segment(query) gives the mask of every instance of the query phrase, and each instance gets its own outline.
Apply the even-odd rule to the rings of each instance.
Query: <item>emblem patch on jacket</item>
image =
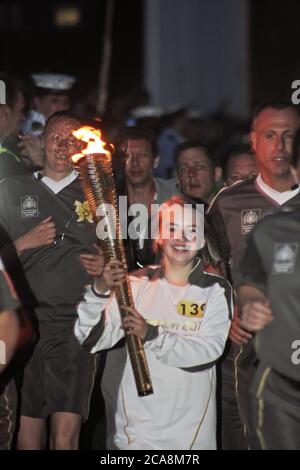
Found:
[[[276,244],[274,249],[272,271],[273,274],[293,274],[298,251],[298,243],[284,243],[282,244]]]
[[[39,211],[39,197],[37,196],[26,195],[21,197],[21,209],[22,217],[25,218],[34,217],[38,217]]]
[[[241,231],[242,235],[245,235],[249,233],[261,218],[261,209],[249,209],[247,210],[243,210],[241,213]]]

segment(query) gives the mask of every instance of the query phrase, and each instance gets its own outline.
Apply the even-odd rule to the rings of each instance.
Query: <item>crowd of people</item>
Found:
[[[84,106],[71,106],[70,93],[75,78],[68,76],[35,74],[29,102],[22,80],[6,74],[0,74],[6,85],[6,104],[0,104],[0,343],[6,346],[5,364],[0,364],[0,449],[38,450],[79,449],[82,424],[88,420],[93,400],[104,399],[106,447],[113,450],[161,449],[193,450],[300,449],[300,325],[297,275],[299,266],[300,168],[300,115],[296,106],[288,102],[268,102],[256,109],[249,128],[241,124],[226,135],[225,126],[218,127],[216,118],[195,118],[184,108],[174,110],[162,119],[157,111],[150,113],[149,106],[126,117],[120,129],[79,111]],[[73,132],[85,124],[91,124],[114,141],[115,149],[112,160],[118,196],[126,196],[130,236],[124,238],[128,272],[120,261],[109,261],[105,257],[71,157],[83,149]],[[153,395],[138,397],[124,337],[133,334],[142,340],[153,386]],[[115,293],[127,276],[131,285],[134,303],[121,317]],[[135,226],[132,207],[139,204],[146,208],[147,218]],[[151,231],[154,216],[158,227],[154,237]],[[154,215],[154,204],[160,208]]]

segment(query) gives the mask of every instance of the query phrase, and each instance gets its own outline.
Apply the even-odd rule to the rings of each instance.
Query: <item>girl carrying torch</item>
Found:
[[[180,197],[174,197],[162,205],[159,212],[158,236],[155,242],[156,248],[161,251],[161,266],[148,267],[129,275],[136,308],[128,308],[129,315],[122,322],[114,295],[114,291],[126,274],[118,260],[107,263],[101,276],[96,278],[93,286],[87,289],[84,300],[79,304],[75,333],[80,343],[92,353],[110,349],[124,337],[124,330],[137,336],[143,340],[154,391],[153,395],[142,397],[137,396],[133,373],[124,347],[122,361],[119,349],[109,375],[103,377],[103,389],[106,408],[108,430],[107,441],[109,449],[135,450],[142,449],[194,449],[216,449],[216,378],[215,363],[223,353],[232,318],[232,298],[230,284],[221,277],[205,272],[201,260],[197,255],[206,242],[198,233],[203,233],[203,217],[197,217],[197,209]],[[183,217],[178,216],[178,206]]]

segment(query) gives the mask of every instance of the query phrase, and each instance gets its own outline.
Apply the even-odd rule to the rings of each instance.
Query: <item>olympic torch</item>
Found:
[[[73,135],[79,140],[87,143],[87,147],[79,154],[74,155],[71,159],[74,168],[78,171],[83,191],[88,202],[92,213],[93,219],[96,224],[100,221],[106,228],[106,237],[100,237],[100,244],[104,254],[106,262],[113,260],[120,260],[126,270],[127,264],[120,226],[118,214],[117,196],[114,181],[111,159],[111,154],[112,146],[109,147],[106,143],[101,140],[101,131],[89,126],[85,126],[73,132]],[[138,395],[143,396],[148,395],[153,393],[151,381],[142,341],[136,335],[126,334],[125,336],[129,356],[136,384]],[[122,307],[130,307],[134,305],[130,283],[127,274],[125,279],[115,293],[121,316],[124,317],[128,314]],[[107,207],[113,208],[113,210],[107,211]]]

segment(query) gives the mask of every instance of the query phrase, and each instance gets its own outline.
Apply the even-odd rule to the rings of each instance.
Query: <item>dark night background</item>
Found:
[[[102,48],[102,38],[106,0],[66,1],[52,0],[34,1],[0,0],[0,69],[9,69],[24,75],[33,72],[45,71],[74,73],[78,78],[79,91],[97,83],[98,72]],[[300,40],[299,18],[300,14],[300,2],[296,0],[287,0],[283,2],[271,0],[250,0],[250,7],[250,94],[252,104],[275,96],[290,97],[290,82],[300,78],[300,63],[297,51]],[[109,88],[111,97],[120,96],[131,92],[132,88],[141,86],[143,82],[143,0],[116,0],[113,34],[113,54]],[[59,6],[79,6],[82,18],[77,27],[57,27],[54,23],[54,13]]]
[[[251,69],[251,89],[252,103],[256,103],[277,97],[282,97],[286,99],[290,99],[291,93],[290,87],[293,80],[300,78],[300,56],[299,52],[300,38],[300,2],[296,0],[275,1],[269,0],[250,0],[250,10],[251,14],[250,21],[251,57],[250,61]]]
[[[97,84],[102,49],[103,27],[107,0],[92,0],[67,2],[55,0],[46,0],[6,1],[0,0],[0,69],[10,70],[22,75],[34,72],[69,73],[77,75],[80,89]],[[110,92],[113,96],[125,94],[134,84],[140,85],[142,78],[142,0],[116,0],[113,30],[113,53],[110,77]],[[81,21],[77,27],[57,27],[54,23],[55,10],[60,6],[78,6],[81,11]]]

